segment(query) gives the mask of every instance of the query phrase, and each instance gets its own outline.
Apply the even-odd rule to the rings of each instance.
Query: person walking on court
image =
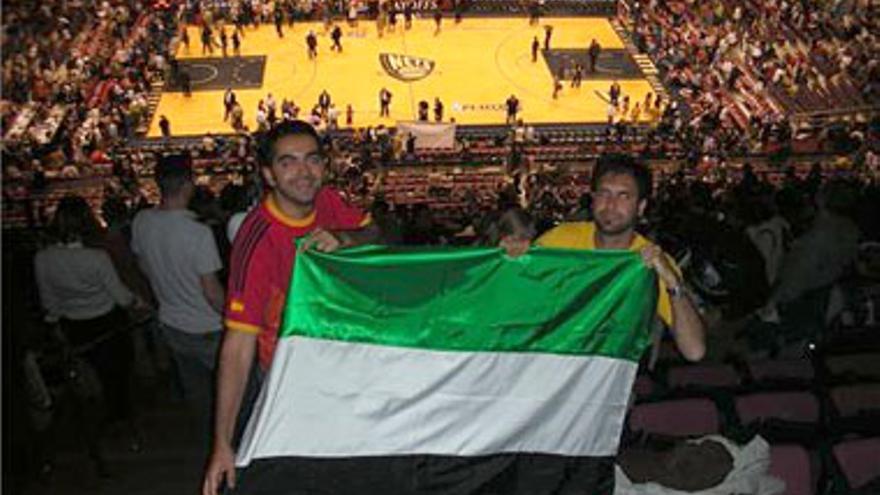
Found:
[[[330,95],[325,88],[320,94],[318,100],[318,104],[321,110],[322,116],[326,116],[329,109],[331,105],[332,100]]]
[[[228,37],[225,31],[225,28],[221,28],[219,37],[220,39],[220,44],[222,52],[222,55],[224,58],[227,57]]]
[[[277,121],[277,103],[272,94],[273,93],[268,93],[266,100],[266,111],[267,119],[270,128],[274,126]]]
[[[539,23],[540,11],[540,6],[537,0],[533,0],[529,2],[529,25],[536,25]]]
[[[519,110],[519,101],[513,93],[506,101],[506,105],[507,115],[506,120],[507,124],[512,124],[516,122],[516,117]]]
[[[188,98],[191,96],[192,85],[191,84],[191,77],[187,69],[181,69],[179,74],[180,80],[180,85],[182,89],[184,96]]]
[[[553,31],[553,26],[549,24],[544,26],[545,33],[544,42],[544,50],[549,52],[550,48],[550,44]]]
[[[393,5],[388,9],[388,31],[393,33],[396,30],[397,16],[398,13],[396,9]]]
[[[213,54],[213,47],[212,32],[210,26],[206,25],[202,28],[201,34],[202,54]]]
[[[434,105],[433,109],[435,122],[439,123],[443,121],[444,105],[438,97],[435,97]]]
[[[231,114],[231,125],[233,129],[237,132],[245,132],[248,130],[244,124],[244,112],[243,108],[239,102],[235,102],[232,109]]]
[[[283,32],[283,19],[284,15],[280,5],[281,4],[277,2],[273,14],[274,23],[276,30],[277,35],[280,39],[284,37]]]
[[[287,1],[285,6],[286,10],[286,14],[288,29],[293,30],[295,17],[298,13],[298,8],[296,4],[292,1]]]
[[[443,18],[441,10],[440,11],[439,7],[434,11],[433,16],[435,24],[435,29],[434,36],[439,35],[441,30],[442,18]]]
[[[178,59],[173,56],[170,56],[168,61],[169,69],[169,75],[171,81],[179,83],[180,81],[180,64]]]
[[[324,30],[324,34],[326,34],[330,31],[332,24],[332,10],[331,2],[327,1],[322,6],[322,13]]]
[[[347,17],[347,21],[350,28],[357,28],[357,19],[358,15],[357,4],[353,1],[349,3],[349,7]]]
[[[233,53],[236,57],[240,56],[240,47],[241,45],[238,30],[234,30],[231,38],[233,49]]]
[[[188,31],[186,26],[182,26],[180,32],[180,40],[182,44],[183,44],[187,53],[189,52],[189,46],[190,40],[188,35]]]
[[[264,104],[263,100],[260,100],[257,108],[256,115],[255,119],[257,124],[257,132],[259,133],[268,131],[270,127],[268,119],[268,114]]]
[[[308,50],[308,55],[309,59],[315,59],[317,56],[317,43],[318,45],[317,37],[313,30],[310,30],[306,37],[306,42]]]
[[[377,14],[375,19],[377,34],[378,38],[382,38],[384,34],[386,25],[387,25],[388,16],[387,16],[385,4],[381,5],[383,6],[379,6]]]
[[[554,100],[558,98],[558,95],[561,90],[563,86],[560,80],[558,75],[554,75],[553,82],[553,90],[552,97]]]
[[[239,34],[240,38],[245,36],[244,27],[248,22],[245,18],[245,14],[243,10],[236,16],[235,15],[233,20],[234,28],[234,32]]]
[[[164,115],[160,115],[159,125],[161,133],[164,139],[170,139],[171,135],[171,128],[169,119]]]
[[[619,99],[621,95],[621,88],[617,80],[613,80],[609,90],[609,98],[612,105],[617,106],[619,102]]]
[[[540,48],[540,44],[538,40],[537,36],[534,36],[531,45],[531,51],[532,61],[533,63],[537,62],[538,55]]]
[[[380,91],[379,95],[380,103],[380,117],[390,117],[390,106],[392,98],[392,94],[388,89],[383,87]]]
[[[425,100],[421,100],[418,105],[418,120],[424,122],[428,122],[429,103]]]
[[[404,5],[404,27],[406,31],[412,28],[413,11],[413,7],[412,2],[406,1]]]
[[[580,63],[575,63],[572,77],[571,86],[573,88],[580,88],[583,76],[583,68]]]
[[[227,121],[232,112],[234,106],[236,102],[236,96],[231,88],[227,87],[224,96],[224,122]]]
[[[593,39],[589,47],[588,52],[590,64],[590,72],[595,74],[596,70],[596,64],[601,52],[601,47],[597,40]]]
[[[342,30],[339,25],[335,25],[331,33],[331,37],[333,44],[330,51],[335,50],[341,53],[343,49],[341,43],[342,34]]]

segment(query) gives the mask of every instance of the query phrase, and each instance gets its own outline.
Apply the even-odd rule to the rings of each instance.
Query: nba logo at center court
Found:
[[[420,80],[431,74],[435,66],[435,61],[427,59],[399,54],[381,53],[379,56],[380,62],[384,70],[391,76],[399,80],[409,82]]]

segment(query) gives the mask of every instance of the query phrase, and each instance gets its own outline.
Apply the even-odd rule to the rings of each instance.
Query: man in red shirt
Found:
[[[322,186],[327,164],[320,139],[313,127],[302,121],[282,122],[267,133],[260,145],[259,156],[263,178],[271,190],[263,203],[248,214],[235,238],[232,249],[226,309],[226,331],[221,349],[218,374],[214,445],[203,486],[203,495],[215,495],[224,480],[232,488],[235,484],[234,455],[232,445],[233,434],[255,353],[259,356],[260,371],[265,372],[271,363],[296,252],[295,240],[305,238],[301,248],[328,251],[378,240],[378,231],[361,211],[346,204],[337,192]]]

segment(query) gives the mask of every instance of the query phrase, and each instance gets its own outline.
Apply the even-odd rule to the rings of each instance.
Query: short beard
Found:
[[[289,202],[299,207],[310,207],[314,205],[317,194],[313,195],[310,200],[304,201],[300,198],[287,194],[282,191],[278,192]]]
[[[305,201],[291,194],[286,193],[283,189],[277,187],[277,193],[281,196],[287,201],[298,207],[303,208],[309,208],[314,206],[317,197],[320,192],[322,186],[320,183],[315,186],[315,192],[312,197]]]
[[[605,229],[600,222],[596,221],[595,224],[600,234],[612,237],[621,235],[630,231],[634,230],[637,223],[637,219],[634,220],[622,226],[612,230]]]

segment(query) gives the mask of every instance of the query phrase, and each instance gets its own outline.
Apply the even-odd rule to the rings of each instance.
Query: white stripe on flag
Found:
[[[616,454],[637,363],[607,357],[520,353],[434,351],[294,337],[279,340],[273,364],[240,448],[237,464],[245,467],[253,459],[283,456],[336,457],[424,454],[470,456],[517,452],[545,453],[578,456],[603,456]]]

